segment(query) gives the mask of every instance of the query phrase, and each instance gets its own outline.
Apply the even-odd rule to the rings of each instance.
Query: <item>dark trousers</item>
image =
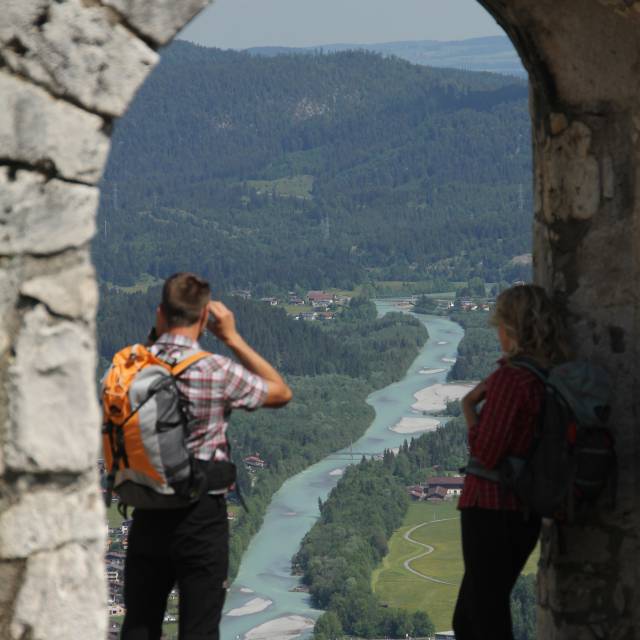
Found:
[[[162,625],[169,593],[176,584],[179,591],[179,640],[218,640],[220,619],[226,593],[224,586],[228,570],[228,545],[229,537],[226,504],[223,496],[205,495],[198,503],[186,509],[146,511],[138,509],[134,511],[132,525],[129,533],[125,572],[124,596],[126,613],[121,636],[122,640],[161,640]]]
[[[453,624],[456,640],[513,640],[510,606],[511,591],[538,539],[540,531],[540,519],[532,516],[526,517],[519,511],[505,511],[475,508],[461,509],[462,547],[465,571],[454,613]]]

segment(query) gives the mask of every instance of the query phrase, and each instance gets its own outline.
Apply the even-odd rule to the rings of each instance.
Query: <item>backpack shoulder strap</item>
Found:
[[[545,383],[547,382],[549,376],[549,372],[543,368],[542,368],[532,359],[525,356],[517,356],[508,362],[508,363],[516,367],[522,368],[527,370],[534,374],[540,380]]]
[[[197,352],[186,352],[179,362],[172,367],[171,374],[175,377],[179,377],[183,373],[191,366],[197,362],[211,355],[211,353],[204,351],[199,351]]]

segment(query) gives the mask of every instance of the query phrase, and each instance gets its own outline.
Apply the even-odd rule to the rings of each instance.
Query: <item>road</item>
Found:
[[[404,539],[409,542],[425,549],[424,551],[417,555],[406,560],[403,565],[406,570],[421,578],[434,583],[448,585],[452,585],[453,583],[431,576],[426,575],[414,569],[410,566],[412,562],[422,558],[434,552],[434,547],[415,540],[410,535],[419,528],[439,522],[441,522],[458,519],[454,517],[455,518],[449,518],[424,522],[414,526],[403,535]]]

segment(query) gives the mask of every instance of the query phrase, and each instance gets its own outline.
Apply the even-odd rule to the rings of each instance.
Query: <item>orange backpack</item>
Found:
[[[139,343],[118,352],[102,382],[103,420],[103,447],[107,475],[105,501],[109,507],[114,490],[125,505],[148,509],[176,508],[186,506],[198,499],[205,489],[205,478],[196,465],[186,446],[186,438],[191,419],[188,402],[176,384],[177,378],[193,364],[210,354],[206,352],[189,350],[173,361],[166,361],[156,356]]]

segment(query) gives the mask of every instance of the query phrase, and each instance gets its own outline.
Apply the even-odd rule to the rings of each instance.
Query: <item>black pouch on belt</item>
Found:
[[[235,482],[237,473],[235,464],[228,461],[198,461],[200,469],[205,473],[206,479],[206,491],[218,491],[230,488]]]

